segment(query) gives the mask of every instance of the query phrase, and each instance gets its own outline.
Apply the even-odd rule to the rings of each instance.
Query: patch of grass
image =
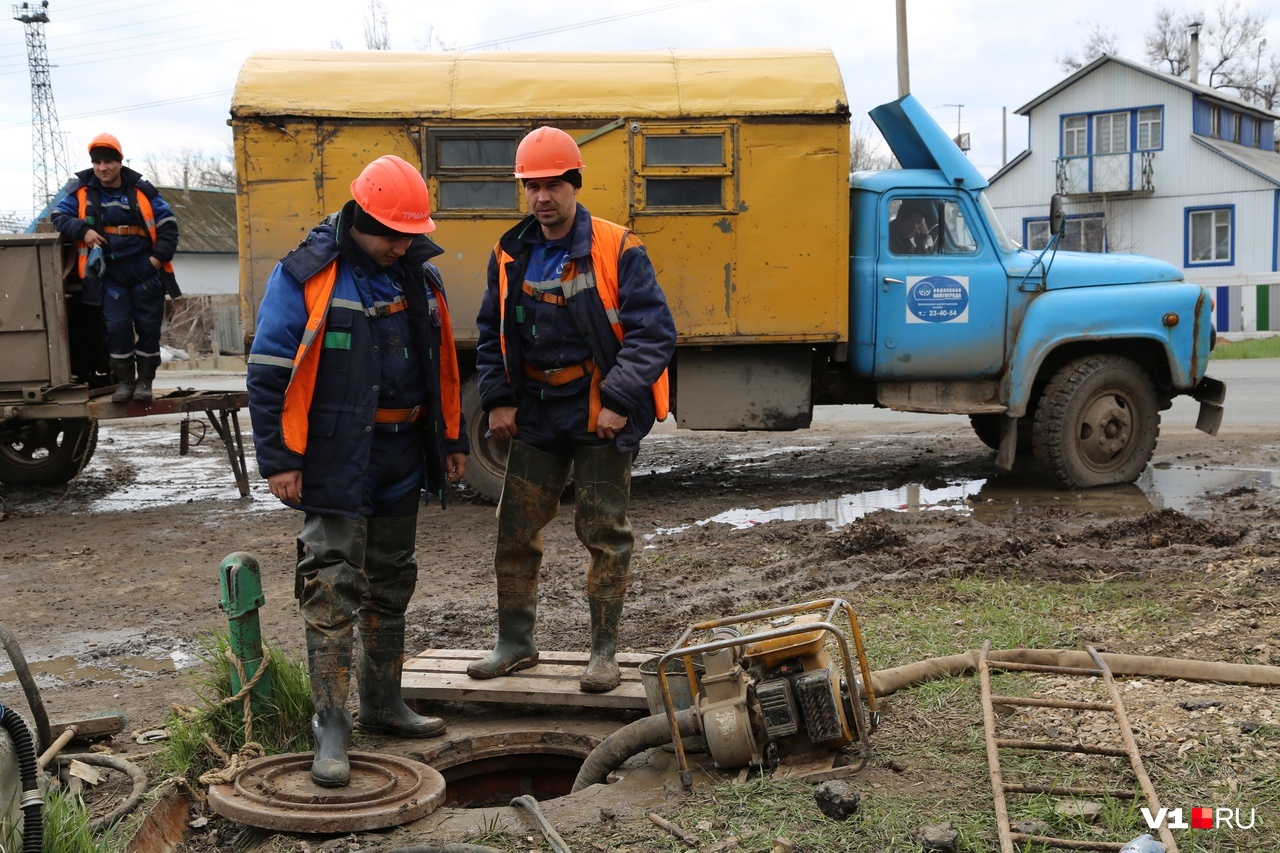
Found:
[[[1244,340],[1233,342],[1220,340],[1211,355],[1211,360],[1239,359],[1252,358],[1280,358],[1280,335],[1266,338]]]
[[[42,810],[44,829],[42,853],[113,853],[118,847],[112,828],[107,829],[100,836],[88,830],[89,814],[81,799],[52,789],[46,796]]]
[[[232,664],[226,656],[230,640],[223,630],[204,637],[200,656],[206,665],[192,677],[199,702],[195,712],[174,710],[165,724],[170,736],[157,760],[166,775],[194,778],[220,764],[220,759],[211,753],[205,742],[206,735],[230,754],[245,746],[246,722],[242,701],[224,705],[223,700],[231,695]],[[252,712],[252,741],[261,745],[267,754],[310,751],[310,719],[314,712],[310,692],[310,682],[305,662],[291,660],[278,649],[268,644],[265,649],[271,680],[271,696]]]

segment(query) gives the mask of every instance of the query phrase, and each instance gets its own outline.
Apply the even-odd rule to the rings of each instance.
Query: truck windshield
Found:
[[[1006,233],[985,192],[979,194],[979,202],[993,234],[1001,249],[1007,252],[1021,248],[1020,244]]]

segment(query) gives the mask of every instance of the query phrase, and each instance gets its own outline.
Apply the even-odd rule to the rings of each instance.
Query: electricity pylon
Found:
[[[70,172],[66,153],[60,131],[53,93],[43,25],[48,23],[48,0],[44,0],[38,5],[26,2],[13,6],[13,19],[24,23],[31,85],[33,162],[34,173],[33,212],[37,214],[55,197]]]

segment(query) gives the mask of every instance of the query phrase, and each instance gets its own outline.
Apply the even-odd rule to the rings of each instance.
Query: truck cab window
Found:
[[[966,223],[963,211],[954,200],[939,198],[908,198],[890,201],[888,229],[890,252],[901,255],[939,255],[968,254],[976,252],[976,242]]]

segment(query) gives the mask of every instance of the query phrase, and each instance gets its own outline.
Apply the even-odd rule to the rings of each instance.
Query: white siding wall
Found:
[[[183,294],[237,294],[239,290],[239,269],[237,256],[233,254],[193,254],[179,252],[173,260],[175,274]]]

